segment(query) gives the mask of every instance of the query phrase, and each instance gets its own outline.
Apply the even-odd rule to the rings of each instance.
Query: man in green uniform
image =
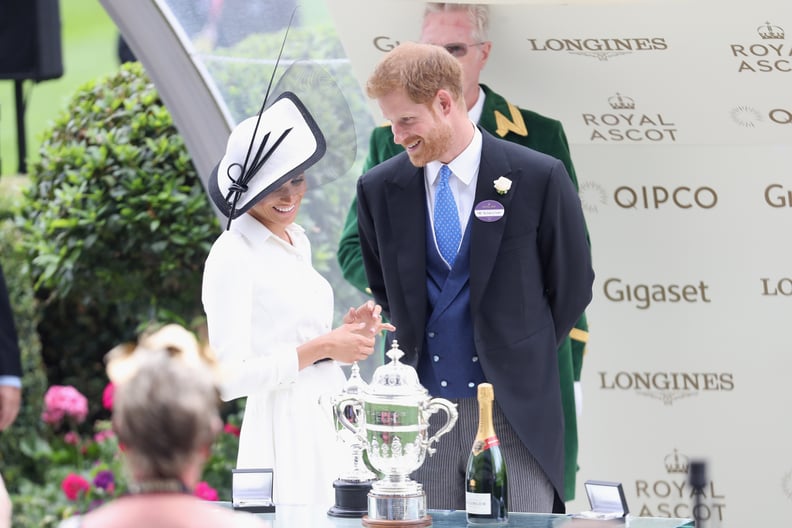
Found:
[[[492,43],[487,40],[488,6],[473,4],[441,4],[431,3],[426,6],[420,42],[444,46],[462,64],[464,97],[471,120],[495,136],[533,149],[552,156],[562,161],[576,189],[578,185],[562,123],[531,111],[520,109],[478,81],[491,51]],[[574,499],[578,448],[575,385],[580,379],[583,356],[588,335],[585,313],[558,350],[559,373],[565,421],[565,501]],[[354,200],[347,216],[338,251],[338,259],[345,278],[358,289],[370,293],[363,265],[358,231],[357,204]],[[390,125],[377,127],[371,134],[368,156],[363,169],[364,173],[376,165],[402,152],[403,148],[395,143]]]

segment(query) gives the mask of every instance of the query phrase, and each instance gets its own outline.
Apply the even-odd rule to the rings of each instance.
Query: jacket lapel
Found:
[[[425,237],[426,201],[423,172],[423,168],[417,168],[410,163],[407,154],[401,154],[403,159],[397,169],[386,183],[386,187],[390,225],[399,227],[393,233],[397,267],[403,287],[404,302],[410,314],[412,326],[415,330],[415,343],[420,346],[426,321],[426,245]]]
[[[482,130],[482,151],[473,212],[471,219],[470,279],[471,295],[471,310],[475,313],[490,279],[506,225],[509,220],[509,211],[512,197],[515,193],[519,184],[519,173],[513,173],[494,137]],[[492,200],[500,203],[504,209],[504,215],[496,221],[486,222],[478,219],[475,215],[476,206],[487,200]],[[501,176],[512,179],[512,187],[505,195],[498,194],[492,182]]]

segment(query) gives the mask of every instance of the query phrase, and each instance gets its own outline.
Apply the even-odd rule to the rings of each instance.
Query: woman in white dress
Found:
[[[258,116],[244,121],[231,134],[225,155],[210,180],[210,194],[220,209],[229,217],[229,228],[215,241],[205,264],[202,297],[208,325],[209,339],[222,371],[221,396],[226,400],[247,397],[237,462],[237,468],[273,468],[275,504],[333,506],[333,481],[340,475],[345,459],[335,434],[329,398],[340,393],[346,380],[339,364],[366,359],[373,351],[375,333],[394,327],[381,321],[380,308],[370,301],[344,315],[344,324],[332,330],[333,294],[330,284],[312,267],[310,243],[303,229],[294,222],[307,186],[304,171],[325,153],[324,139],[307,110],[293,94],[287,93]]]

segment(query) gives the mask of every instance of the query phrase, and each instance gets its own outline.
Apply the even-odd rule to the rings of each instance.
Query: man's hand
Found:
[[[16,418],[20,409],[21,395],[21,389],[17,387],[7,386],[0,386],[0,431],[4,430],[12,424]]]

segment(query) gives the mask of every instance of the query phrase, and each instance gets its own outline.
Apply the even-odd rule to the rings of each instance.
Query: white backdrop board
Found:
[[[588,509],[582,484],[587,478],[622,481],[632,513],[655,516],[692,517],[686,470],[690,459],[705,459],[709,475],[703,511],[711,527],[792,526],[792,379],[792,3],[788,0],[721,1],[711,0],[666,1],[492,2],[491,38],[495,44],[483,80],[516,104],[562,121],[568,134],[593,247],[596,278],[594,299],[588,310],[590,339],[583,369],[584,406],[579,426],[580,462],[576,499],[567,505],[570,512]],[[361,85],[383,53],[399,42],[418,38],[423,3],[415,0],[326,0]],[[372,104],[376,121],[383,120]]]

